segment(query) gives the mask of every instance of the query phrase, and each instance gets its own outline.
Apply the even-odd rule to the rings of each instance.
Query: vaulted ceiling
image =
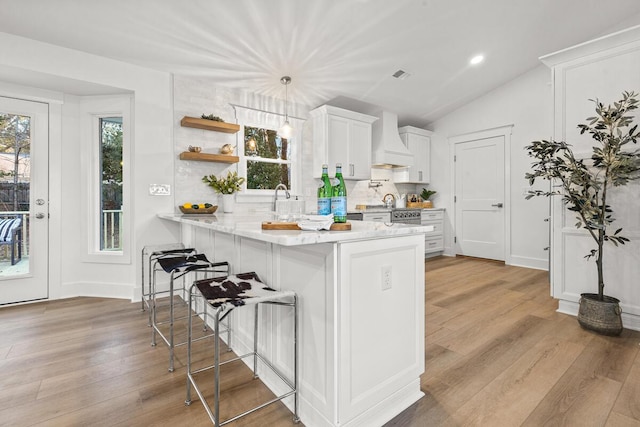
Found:
[[[640,23],[640,0],[225,0],[113,0],[106,2],[90,0],[0,0],[0,31],[178,74],[208,76],[222,84],[276,97],[284,97],[280,76],[289,75],[294,80],[289,87],[289,100],[312,107],[334,100],[346,107],[348,103],[379,106],[397,113],[401,124],[424,126],[449,112],[539,65],[537,57]],[[469,59],[478,53],[486,57],[478,66],[469,66]],[[392,76],[398,69],[409,73],[407,78],[397,79]]]

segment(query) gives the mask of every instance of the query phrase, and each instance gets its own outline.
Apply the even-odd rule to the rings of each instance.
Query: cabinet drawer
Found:
[[[442,220],[444,217],[444,212],[441,210],[435,211],[423,210],[421,213],[421,221]]]
[[[362,220],[365,221],[383,222],[387,222],[387,223],[391,221],[391,214],[388,212],[381,212],[379,213],[363,213],[362,216]]]
[[[425,237],[425,253],[435,252],[444,250],[444,242],[442,236],[429,236]]]
[[[429,235],[438,234],[442,234],[443,230],[443,222],[442,220],[430,221],[425,221],[424,219],[421,221],[421,225],[433,226],[434,230],[426,233],[427,237]]]

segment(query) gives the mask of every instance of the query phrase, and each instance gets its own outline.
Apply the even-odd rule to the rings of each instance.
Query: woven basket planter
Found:
[[[621,310],[618,299],[605,295],[603,301],[599,301],[598,294],[584,293],[581,296],[578,317],[579,324],[584,328],[604,335],[615,336],[620,335],[623,329],[621,314]]]

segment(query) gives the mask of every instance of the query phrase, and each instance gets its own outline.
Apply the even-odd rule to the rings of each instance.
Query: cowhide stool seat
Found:
[[[192,285],[189,295],[189,305],[192,310],[196,309],[195,303],[201,297],[214,309],[205,311],[205,323],[208,315],[213,318],[213,331],[214,347],[213,364],[196,370],[192,369],[192,317],[189,318],[189,332],[187,344],[187,390],[185,404],[191,405],[191,388],[193,387],[214,425],[221,426],[288,397],[293,395],[294,421],[298,422],[298,310],[296,293],[289,291],[276,291],[262,282],[256,273],[244,273],[229,276],[199,280]],[[262,362],[261,366],[269,368],[285,385],[288,391],[251,409],[220,422],[220,367],[225,364],[243,359],[249,357],[253,357],[253,378],[258,379],[258,361]],[[293,378],[288,378],[273,365],[266,357],[258,352],[259,307],[264,304],[278,306],[291,307],[293,316]],[[253,351],[220,362],[220,324],[234,309],[254,305]],[[204,382],[205,378],[196,379],[197,374],[214,369],[213,410],[206,400],[198,381]],[[275,324],[279,316],[271,316],[271,322]],[[227,343],[230,348],[231,344],[229,339]]]
[[[156,334],[158,334],[169,347],[169,371],[173,373],[174,367],[174,347],[186,344],[186,340],[176,343],[174,339],[174,322],[183,318],[175,318],[174,313],[174,296],[176,290],[182,290],[186,291],[185,278],[188,274],[192,273],[217,274],[228,275],[229,271],[229,264],[226,262],[210,262],[205,255],[196,253],[187,255],[180,253],[173,253],[157,257],[156,260],[161,269],[170,275],[168,295],[168,318],[163,321],[158,320],[158,315],[159,307],[157,297],[160,293],[156,290],[155,269],[153,279],[151,283],[150,296],[151,300],[150,307],[152,322],[152,338],[151,342],[152,346],[156,346]],[[176,289],[174,285],[175,279],[183,278],[182,286]],[[190,320],[192,316],[200,314],[189,311],[186,315]],[[161,329],[161,325],[168,324],[168,332]],[[182,299],[187,300],[184,294]]]

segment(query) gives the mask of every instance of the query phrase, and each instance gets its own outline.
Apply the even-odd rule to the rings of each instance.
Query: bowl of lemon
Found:
[[[180,211],[184,214],[212,214],[217,211],[218,205],[213,205],[209,203],[191,203],[187,202],[179,206]]]

